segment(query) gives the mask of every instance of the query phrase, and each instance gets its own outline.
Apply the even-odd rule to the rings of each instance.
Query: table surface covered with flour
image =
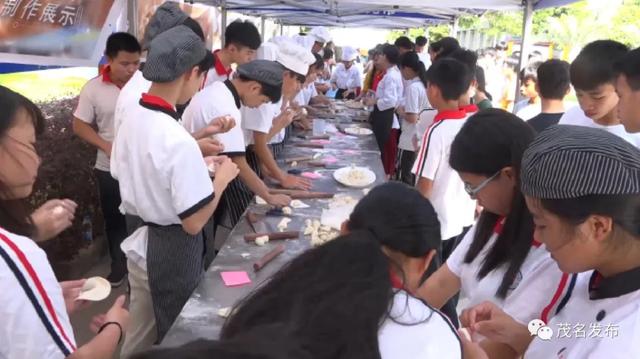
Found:
[[[311,247],[311,238],[303,235],[306,220],[319,220],[324,209],[328,209],[335,199],[301,199],[309,208],[293,208],[287,231],[301,231],[299,239],[280,241],[271,241],[262,246],[244,240],[244,235],[253,232],[245,213],[231,233],[216,257],[206,271],[203,278],[163,341],[162,346],[177,346],[200,338],[217,339],[225,319],[217,314],[220,309],[231,307],[238,301],[243,298],[293,258]],[[318,161],[329,158],[334,167],[353,165],[370,168],[376,175],[376,181],[369,188],[384,182],[385,176],[374,136],[349,136],[339,131],[330,134],[330,140],[309,140],[298,137],[292,138],[285,148],[283,158],[279,160],[282,167],[286,158],[316,155]],[[338,199],[347,197],[357,200],[364,196],[365,190],[346,187],[336,182],[332,175],[335,169],[323,168],[311,168],[301,161],[295,168],[305,172],[312,172],[323,176],[313,180],[312,191],[336,193]],[[325,120],[327,129],[334,127],[342,129],[347,126],[361,126],[351,120],[361,113],[344,107],[333,119]],[[225,271],[246,271],[252,280],[251,284],[239,287],[226,287],[223,282],[220,273]],[[259,272],[254,271],[253,264],[281,243],[287,249]],[[278,216],[266,216],[253,225],[258,232],[276,232],[278,224],[284,217]],[[254,202],[248,210],[260,213],[265,212],[267,205],[258,205]],[[324,149],[296,146],[301,142],[306,143],[324,144]],[[287,169],[293,168],[287,165]]]

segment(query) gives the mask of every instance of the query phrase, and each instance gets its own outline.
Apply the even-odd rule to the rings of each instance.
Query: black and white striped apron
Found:
[[[129,230],[134,230],[141,226],[148,225],[147,266],[147,272],[157,330],[157,337],[156,344],[160,343],[166,334],[199,283],[204,273],[204,261],[206,246],[202,232],[195,236],[190,235],[183,230],[180,224],[165,226],[144,222],[140,217],[128,215],[126,217]]]
[[[263,178],[261,171],[260,161],[255,151],[255,145],[251,145],[249,146],[248,146],[245,153],[246,159],[248,164],[260,178]]]

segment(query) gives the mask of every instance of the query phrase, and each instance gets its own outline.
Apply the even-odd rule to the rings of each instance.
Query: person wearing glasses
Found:
[[[545,322],[562,308],[571,292],[573,276],[562,273],[543,245],[534,239],[533,220],[520,189],[520,164],[525,150],[534,139],[535,133],[531,127],[516,116],[501,109],[486,109],[469,118],[455,138],[451,146],[449,164],[459,175],[463,182],[465,191],[482,206],[483,210],[476,223],[467,233],[448,259],[415,293],[437,309],[459,293],[466,308],[488,301],[493,303],[525,325],[535,318]],[[491,357],[515,357],[513,350],[504,344],[476,338]]]

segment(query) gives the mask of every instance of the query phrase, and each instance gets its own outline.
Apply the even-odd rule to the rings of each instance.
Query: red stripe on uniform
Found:
[[[557,303],[565,289],[569,276],[569,274],[563,273],[560,282],[556,291],[549,305],[544,308],[541,315],[541,320],[548,324],[548,319],[549,314],[552,309]]]
[[[35,271],[22,251],[7,237],[4,234],[0,233],[0,239],[8,245],[14,252],[24,267],[34,283],[37,290],[44,302],[47,310],[57,328],[58,329],[69,346],[75,351],[77,349],[70,340],[61,325],[56,314],[51,301]]]

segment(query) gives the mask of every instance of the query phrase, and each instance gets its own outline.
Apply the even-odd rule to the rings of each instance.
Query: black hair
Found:
[[[480,91],[485,94],[486,97],[491,101],[493,100],[491,94],[487,92],[486,87],[486,79],[483,67],[477,66],[475,68],[475,77],[477,84],[477,90]]]
[[[312,67],[317,70],[320,70],[324,68],[324,61],[322,57],[316,53],[313,53],[313,54],[315,58],[315,62],[309,67]]]
[[[621,74],[625,75],[627,81],[631,88],[635,91],[640,91],[640,47],[629,52],[618,60],[615,65],[614,68],[617,74]]]
[[[282,96],[282,86],[275,86],[255,80],[247,77],[243,75],[239,74],[237,78],[241,81],[245,82],[254,81],[260,84],[262,89],[261,92],[262,95],[267,96],[272,103],[277,103]]]
[[[457,60],[463,63],[468,67],[469,71],[473,72],[475,78],[475,70],[477,65],[478,55],[473,51],[461,48],[455,50],[446,56]]]
[[[538,61],[537,61],[530,64],[526,67],[520,71],[519,75],[520,79],[523,84],[527,82],[526,81],[530,80],[534,82],[535,83],[539,82],[538,81],[537,71],[542,62]]]
[[[367,231],[356,231],[309,250],[294,258],[252,293],[237,304],[222,329],[220,337],[224,340],[234,337],[254,327],[278,323],[287,323],[298,338],[302,348],[317,358],[380,358],[378,343],[378,332],[381,324],[388,315],[394,293],[391,284],[388,259],[378,242],[372,239],[372,233]]]
[[[422,36],[417,36],[415,40],[415,45],[423,47],[424,46],[428,43],[428,39],[426,37]]]
[[[175,348],[163,348],[155,349],[134,355],[132,359],[171,359],[175,358],[190,359],[206,359],[213,358],[236,359],[312,359],[311,355],[300,348],[295,336],[290,333],[286,325],[281,323],[267,325],[251,328],[227,340],[210,340],[200,339]]]
[[[435,85],[440,89],[442,96],[445,100],[458,100],[469,88],[473,75],[468,66],[457,60],[446,57],[435,61],[427,72],[427,79],[430,85]]]
[[[616,79],[616,74],[614,70],[614,64],[628,52],[628,47],[621,43],[611,40],[599,40],[590,43],[585,46],[570,66],[570,74],[571,82],[576,90],[590,91],[596,89],[598,86],[609,83],[614,83]]]
[[[247,47],[256,51],[260,46],[262,42],[260,34],[256,26],[248,20],[242,21],[237,19],[227,26],[225,33],[225,46],[234,45],[241,47]]]
[[[388,44],[384,44],[382,47],[381,52],[386,58],[389,63],[393,65],[397,65],[400,59],[400,53],[397,46],[392,45]]]
[[[203,30],[201,26],[197,21],[190,17],[188,17],[183,21],[183,25],[187,26],[189,28],[203,41],[205,41],[205,35]]]
[[[399,48],[401,48],[409,50],[413,50],[415,49],[415,45],[414,44],[408,37],[404,36],[400,36],[395,40],[394,45],[395,46]]]
[[[411,51],[404,54],[401,59],[400,64],[401,68],[410,68],[417,73],[418,76],[425,87],[425,89],[428,85],[427,78],[427,71],[423,62],[421,61],[416,52]]]
[[[213,67],[215,63],[215,59],[213,55],[210,51],[207,51],[205,57],[196,65],[198,68],[198,74],[200,74],[204,73],[208,71]]]
[[[540,199],[539,201],[546,210],[560,217],[573,226],[577,226],[587,220],[590,215],[598,215],[611,217],[615,224],[634,237],[640,237],[640,195],[636,194],[627,195],[591,195],[570,199]]]
[[[533,238],[533,219],[526,205],[524,196],[519,189],[521,162],[524,151],[534,139],[536,133],[528,124],[515,115],[500,109],[485,109],[470,117],[463,126],[452,143],[449,162],[452,168],[458,172],[466,172],[490,177],[505,167],[512,167],[518,183],[513,199],[510,212],[506,217],[502,231],[495,243],[489,250],[478,273],[478,278],[482,278],[499,267],[506,266],[506,270],[496,294],[498,297],[505,298],[509,289],[517,275],[530,250]],[[477,227],[473,241],[464,259],[465,263],[471,263],[487,244],[499,219],[499,215],[484,210],[477,221]]]
[[[327,47],[326,46],[323,50],[323,60],[329,60],[333,58],[334,56],[334,52],[331,48]]]
[[[120,51],[131,53],[141,53],[141,47],[137,39],[132,35],[128,33],[124,32],[117,32],[110,35],[107,40],[106,44],[105,55],[112,59],[116,57]]]
[[[452,37],[445,37],[435,42],[432,42],[430,46],[431,51],[437,53],[436,60],[447,56],[456,50],[460,48],[458,40]]]
[[[568,62],[557,59],[552,59],[544,62],[537,68],[537,81],[540,97],[544,99],[552,99],[563,100],[570,88],[570,75],[569,70],[570,66]]]
[[[19,111],[25,111],[31,119],[35,129],[36,135],[40,135],[44,132],[45,126],[45,119],[39,108],[30,100],[24,96],[5,87],[0,85],[0,120],[0,139],[3,139],[7,133],[14,125]],[[30,216],[30,211],[24,199],[3,199],[2,197],[6,198],[9,191],[6,184],[0,181],[0,193],[5,195],[0,198],[0,227],[17,234],[29,237],[33,236],[36,230]],[[0,140],[0,151],[4,151],[1,146],[2,142]]]

